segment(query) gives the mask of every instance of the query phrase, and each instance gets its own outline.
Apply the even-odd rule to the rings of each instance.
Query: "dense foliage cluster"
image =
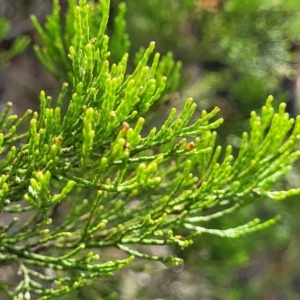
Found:
[[[273,96],[268,98],[260,113],[251,112],[250,131],[242,134],[237,155],[231,146],[219,146],[216,142],[217,134],[214,130],[221,126],[223,119],[217,117],[219,107],[197,114],[197,106],[191,98],[187,99],[181,111],[172,108],[161,128],[143,129],[150,109],[156,102],[165,100],[178,86],[181,63],[174,61],[171,54],[161,57],[159,53],[153,54],[155,42],[136,54],[134,70],[127,67],[129,40],[125,32],[125,5],[120,3],[111,38],[106,35],[110,2],[103,0],[98,3],[68,0],[68,11],[62,26],[59,0],[54,0],[52,13],[42,27],[33,15],[32,21],[42,41],[42,46],[35,46],[35,52],[42,63],[62,84],[61,94],[54,101],[42,91],[40,95],[40,112],[28,111],[21,117],[10,114],[11,102],[3,112],[0,121],[1,169],[0,186],[1,213],[7,217],[7,225],[1,229],[0,257],[2,263],[16,266],[20,275],[16,285],[0,285],[11,299],[31,299],[33,294],[45,299],[62,296],[91,283],[93,279],[109,276],[115,271],[130,263],[135,257],[170,264],[178,264],[183,260],[172,255],[166,256],[155,255],[146,250],[148,245],[174,245],[183,249],[189,246],[198,235],[206,233],[222,237],[235,238],[270,226],[278,220],[278,216],[262,222],[257,218],[230,228],[212,228],[206,225],[208,221],[230,214],[238,214],[238,209],[257,200],[266,198],[281,200],[300,193],[300,189],[277,191],[271,190],[275,183],[289,171],[293,162],[299,158],[300,152],[294,149],[300,138],[300,118],[292,119],[285,111],[286,105],[281,103],[277,113],[272,106]],[[103,260],[101,250],[108,247],[117,248],[127,255],[121,259]],[[57,216],[64,204],[66,209],[63,219]]]

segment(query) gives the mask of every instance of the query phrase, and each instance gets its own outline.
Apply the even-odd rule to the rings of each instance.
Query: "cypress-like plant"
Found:
[[[95,279],[109,276],[136,258],[157,261],[167,264],[180,264],[182,259],[172,256],[158,256],[146,250],[148,245],[174,245],[183,249],[189,246],[201,233],[217,235],[221,238],[236,238],[270,226],[278,220],[279,216],[263,222],[255,219],[234,228],[210,228],[205,225],[208,221],[230,214],[238,214],[239,208],[266,197],[278,200],[300,193],[300,189],[273,191],[272,186],[290,170],[293,162],[298,159],[300,152],[294,149],[300,137],[300,118],[291,119],[285,111],[285,103],[280,104],[278,111],[273,110],[271,95],[259,114],[252,111],[250,121],[251,131],[242,135],[239,153],[233,156],[231,144],[224,149],[216,144],[216,130],[224,120],[217,118],[218,108],[196,115],[196,104],[188,98],[180,112],[173,108],[161,128],[143,129],[146,114],[154,103],[163,99],[176,89],[179,81],[180,63],[173,61],[171,54],[161,57],[158,53],[152,54],[156,45],[152,41],[148,48],[139,52],[135,57],[136,68],[127,72],[129,39],[125,33],[124,4],[120,4],[111,38],[105,35],[109,13],[109,0],[95,2],[68,0],[69,7],[62,23],[59,1],[54,0],[52,13],[42,28],[33,15],[32,21],[41,38],[42,46],[35,46],[35,52],[43,64],[62,84],[61,94],[54,101],[42,91],[40,95],[40,112],[28,111],[21,117],[10,114],[11,104],[2,112],[0,120],[1,169],[0,186],[0,200],[1,212],[9,221],[1,230],[0,257],[2,264],[17,266],[19,277],[17,284],[2,283],[1,288],[11,299],[51,299],[68,294],[90,283]],[[106,261],[100,254],[107,247],[117,248],[126,254],[126,258]],[[56,217],[64,203],[68,206],[63,218]],[[29,129],[21,129],[28,119]]]

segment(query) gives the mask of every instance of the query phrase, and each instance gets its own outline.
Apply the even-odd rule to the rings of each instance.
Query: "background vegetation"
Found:
[[[156,37],[157,47],[162,51],[173,51],[175,58],[183,61],[183,73],[184,79],[181,86],[181,95],[176,99],[171,99],[175,105],[186,96],[193,96],[201,108],[210,108],[217,104],[227,122],[218,130],[221,143],[232,142],[238,149],[240,142],[238,136],[247,128],[249,112],[260,107],[265,97],[269,94],[274,95],[276,101],[285,101],[292,116],[299,114],[299,104],[300,96],[299,87],[300,61],[299,51],[300,31],[298,1],[245,1],[241,0],[217,1],[169,1],[151,1],[140,3],[128,1],[127,19],[129,35],[139,37],[133,40],[131,49],[135,52],[142,40],[146,42]],[[201,281],[206,288],[207,295],[200,295],[205,299],[300,299],[300,269],[297,265],[299,241],[299,221],[298,214],[300,207],[299,200],[297,196],[283,203],[266,202],[246,209],[236,217],[242,219],[250,215],[268,216],[273,213],[283,213],[284,217],[274,230],[270,229],[238,240],[226,240],[209,237],[181,253],[188,262],[180,272],[171,272],[175,281],[188,273],[193,280],[196,287]],[[279,184],[286,187],[299,185],[299,175],[297,171],[293,171]],[[176,295],[169,299],[187,299],[191,296]],[[227,219],[225,224],[217,224],[228,226],[233,220]],[[170,287],[169,295],[173,295]]]

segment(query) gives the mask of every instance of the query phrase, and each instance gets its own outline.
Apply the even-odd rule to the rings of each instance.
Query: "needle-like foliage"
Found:
[[[196,106],[192,99],[187,99],[180,113],[173,107],[162,127],[144,131],[145,115],[154,103],[176,88],[179,78],[180,63],[175,63],[170,55],[161,58],[158,53],[152,55],[155,45],[152,41],[148,48],[137,55],[137,66],[132,72],[127,71],[129,40],[124,33],[125,27],[124,19],[125,5],[121,5],[115,23],[114,35],[109,40],[106,30],[109,13],[109,1],[90,2],[69,0],[69,9],[62,24],[59,2],[55,0],[52,13],[42,28],[34,17],[31,17],[44,45],[34,49],[42,62],[62,83],[62,91],[55,103],[41,91],[39,112],[27,111],[21,118],[10,114],[10,103],[0,117],[1,172],[0,183],[0,201],[1,213],[10,216],[10,221],[1,231],[0,257],[2,264],[17,264],[21,278],[16,286],[0,285],[12,299],[29,299],[35,294],[42,299],[51,299],[68,293],[90,283],[92,279],[108,276],[132,261],[135,257],[175,264],[181,263],[181,259],[171,256],[157,256],[136,245],[176,245],[182,248],[188,247],[198,234],[207,233],[232,238],[265,228],[276,222],[279,217],[261,222],[255,219],[234,228],[208,228],[206,222],[230,214],[237,214],[239,208],[256,200],[267,198],[278,200],[300,193],[300,189],[285,191],[272,191],[272,186],[291,169],[291,165],[300,155],[294,146],[300,138],[300,118],[290,119],[282,103],[276,113],[270,96],[259,114],[253,112],[250,119],[251,131],[244,133],[238,154],[234,157],[230,144],[224,149],[216,145],[216,130],[224,121],[217,116],[219,108],[197,115]],[[105,247],[117,248],[129,255],[124,259],[105,261],[100,252]],[[56,216],[63,203],[69,204],[62,220],[56,220]],[[19,127],[27,120],[31,120],[28,131],[20,132]]]

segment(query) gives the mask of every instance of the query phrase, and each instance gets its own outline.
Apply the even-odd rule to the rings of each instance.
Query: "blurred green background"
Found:
[[[162,0],[140,1],[126,0],[127,10],[126,16],[128,33],[131,41],[130,54],[132,66],[135,53],[142,47],[146,47],[150,41],[156,41],[156,50],[163,54],[172,51],[175,59],[183,61],[182,78],[179,90],[170,94],[150,112],[155,115],[149,126],[159,123],[172,106],[180,108],[187,97],[193,97],[200,110],[219,106],[225,122],[219,130],[219,144],[225,145],[230,142],[238,152],[241,133],[249,128],[248,121],[250,111],[260,109],[269,93],[274,95],[276,103],[287,102],[289,112],[293,117],[300,113],[300,0]],[[132,269],[124,269],[113,279],[103,280],[94,290],[84,289],[73,295],[73,299],[193,299],[250,299],[273,300],[300,299],[300,199],[293,197],[284,202],[260,201],[237,212],[234,217],[211,222],[210,226],[224,229],[244,223],[256,217],[264,219],[280,214],[283,218],[275,227],[238,239],[223,239],[202,234],[191,247],[182,252],[174,248],[161,248],[162,254],[173,252],[186,260],[183,266],[169,268],[157,263],[138,261]],[[14,102],[16,113],[29,107],[37,109],[38,93],[42,89],[55,97],[61,87],[41,66],[33,54],[31,45],[23,54],[11,60],[10,65],[0,72],[0,104],[9,101]],[[0,0],[0,15],[11,21],[12,28],[0,46],[0,52],[9,48],[16,37],[22,34],[31,36],[33,44],[39,40],[28,19],[31,13],[36,14],[41,22],[51,10],[51,1],[27,0]],[[299,164],[274,189],[300,187]],[[108,33],[113,31],[113,18],[117,13],[119,0],[112,0]],[[60,2],[64,10],[67,6],[67,0]],[[110,252],[102,255],[120,255]]]

